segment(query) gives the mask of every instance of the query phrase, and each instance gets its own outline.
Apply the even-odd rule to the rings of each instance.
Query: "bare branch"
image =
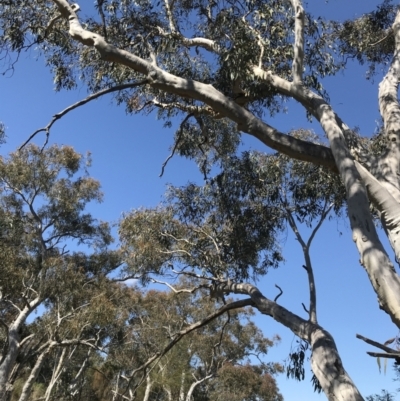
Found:
[[[367,354],[373,357],[380,357],[385,358],[396,359],[400,360],[400,353],[385,353],[371,352],[367,352]]]
[[[150,279],[151,282],[160,284],[165,285],[169,288],[176,294],[185,293],[189,293],[191,294],[197,291],[202,288],[209,288],[209,285],[201,285],[194,287],[190,289],[180,289],[178,290],[168,283],[169,282],[161,281],[157,280],[153,278]]]
[[[282,294],[283,294],[283,289],[282,291],[281,287],[276,284],[275,283],[275,287],[279,289],[280,293],[274,298],[274,302],[278,302],[277,301]]]
[[[378,348],[388,353],[397,353],[398,357],[400,357],[400,353],[396,350],[392,348],[380,343],[365,337],[359,334],[356,334],[356,338],[360,339],[365,342]]]
[[[317,323],[317,313],[316,309],[317,305],[316,288],[312,265],[310,256],[309,251],[312,239],[326,217],[330,210],[329,208],[323,212],[319,221],[313,231],[307,243],[303,240],[291,211],[289,207],[286,204],[285,208],[287,217],[289,224],[297,239],[301,245],[303,252],[305,263],[304,267],[307,273],[309,287],[310,305],[308,311],[303,304],[303,306],[306,311],[309,315],[309,318],[312,323]]]
[[[315,236],[317,232],[328,215],[332,209],[334,205],[332,204],[331,203],[328,207],[326,202],[323,209],[323,211],[317,224],[312,231],[312,232],[307,242],[307,248],[309,249],[311,245],[312,241]]]
[[[168,163],[172,158],[173,157],[178,146],[180,141],[183,130],[183,127],[186,122],[194,115],[189,113],[181,123],[179,127],[179,130],[178,135],[171,153],[164,162],[162,166],[161,172],[159,176],[160,177],[162,177],[164,173],[165,168]]]
[[[59,119],[71,111],[85,104],[102,96],[113,92],[136,87],[144,85],[148,83],[147,79],[138,82],[132,83],[119,85],[104,89],[89,96],[82,100],[81,100],[70,106],[53,116],[53,118],[46,127],[37,130],[19,147],[19,151],[28,144],[38,133],[42,132],[46,132],[46,142],[44,146],[47,144],[48,139],[52,125]]]

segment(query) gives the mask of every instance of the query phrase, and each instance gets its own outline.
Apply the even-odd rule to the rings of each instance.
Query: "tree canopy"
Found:
[[[69,175],[77,171],[80,159],[75,160],[71,150],[65,169],[67,176],[58,181],[39,164],[32,170],[14,161],[15,167],[4,175],[12,193],[4,196],[4,250],[10,254],[4,268],[12,283],[22,280],[12,276],[25,273],[15,269],[20,257],[14,242],[20,241],[25,217],[33,225],[24,236],[23,259],[35,255],[40,268],[54,257],[59,241],[69,236],[94,248],[96,256],[78,255],[88,269],[112,269],[117,263],[124,278],[135,278],[144,283],[161,282],[177,293],[173,280],[185,275],[195,280],[187,291],[199,295],[204,288],[217,303],[234,294],[248,297],[223,303],[222,311],[249,305],[287,327],[310,347],[314,383],[332,400],[363,400],[362,396],[347,374],[330,333],[318,323],[316,288],[309,250],[314,236],[325,219],[333,213],[347,215],[355,244],[380,308],[391,318],[395,327],[400,328],[400,278],[392,262],[400,260],[400,188],[399,175],[400,109],[397,92],[400,75],[400,12],[397,2],[385,0],[370,12],[348,21],[334,21],[314,15],[313,8],[300,0],[242,1],[177,0],[149,1],[97,0],[94,7],[61,0],[0,0],[0,45],[6,71],[13,69],[20,55],[27,50],[44,58],[53,75],[57,91],[84,85],[90,93],[88,97],[55,115],[47,126],[34,132],[16,154],[15,158],[34,157],[28,143],[42,131],[48,138],[55,122],[69,112],[103,95],[113,93],[115,101],[132,114],[156,112],[168,128],[175,121],[181,121],[173,139],[171,158],[175,153],[195,161],[204,178],[204,185],[192,183],[184,187],[171,187],[164,203],[157,208],[145,208],[128,212],[120,222],[121,249],[116,252],[103,251],[110,240],[106,226],[81,213],[87,201],[99,198],[98,184],[86,178],[71,183]],[[346,71],[350,58],[367,65],[369,78],[379,78],[378,105],[382,121],[379,133],[373,136],[348,126],[330,103],[329,94],[324,88],[324,79]],[[255,280],[283,260],[278,238],[285,226],[292,230],[302,249],[310,296],[306,319],[291,312],[275,300],[267,298]],[[308,117],[319,123],[325,137],[317,138],[300,127],[285,134],[269,123],[273,117],[284,110],[288,99],[296,101]],[[23,279],[22,285],[32,290],[21,300],[12,301],[22,313],[37,298],[56,303]],[[362,340],[383,350],[370,355],[398,360],[399,350],[360,336]],[[240,146],[247,134],[266,146],[267,153],[241,152]],[[35,210],[31,204],[41,190],[50,206]],[[298,224],[308,224],[311,233],[308,239],[302,238]],[[45,174],[40,188],[31,188],[42,168]],[[387,235],[392,250],[386,250],[379,235]],[[141,369],[151,382],[147,361]],[[219,393],[224,395],[227,388],[219,381]],[[66,266],[76,261],[65,256]],[[375,230],[379,218],[383,231]],[[27,184],[20,180],[20,174],[29,179]],[[241,374],[251,374],[251,366]],[[6,387],[8,372],[3,378]]]

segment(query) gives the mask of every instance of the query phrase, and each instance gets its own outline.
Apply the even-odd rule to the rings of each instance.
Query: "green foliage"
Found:
[[[84,158],[68,146],[41,149],[34,145],[29,145],[20,150],[0,159],[0,249],[2,253],[0,283],[1,292],[0,305],[1,332],[0,341],[2,358],[0,364],[12,363],[13,376],[0,378],[10,385],[17,380],[13,397],[18,395],[39,357],[53,343],[88,341],[100,345],[110,335],[105,333],[115,322],[115,311],[119,288],[109,282],[106,276],[120,265],[121,261],[118,251],[109,251],[108,246],[112,240],[108,224],[98,221],[85,211],[88,202],[102,200],[99,183],[87,175]],[[48,383],[40,381],[31,388],[31,397],[43,395]],[[44,309],[39,316],[32,313],[41,305]],[[85,252],[79,249],[79,245],[85,245]],[[9,341],[16,341],[16,345]]]
[[[371,396],[367,396],[366,399],[368,401],[393,401],[395,400],[394,396],[385,390],[382,390],[381,394],[376,394]]]
[[[181,393],[187,394],[193,382],[208,377],[205,381],[198,384],[193,394],[194,399],[205,400],[223,399],[219,395],[225,387],[235,371],[238,377],[244,364],[244,370],[251,379],[242,390],[246,400],[254,400],[250,397],[261,397],[260,400],[281,400],[273,375],[283,370],[279,364],[267,363],[251,363],[255,355],[263,362],[269,349],[279,341],[279,337],[267,339],[251,320],[252,313],[250,309],[234,310],[227,316],[222,316],[182,338],[169,353],[153,362],[149,371],[149,381],[143,380],[141,371],[128,382],[120,382],[120,392],[137,387],[137,396],[143,399],[147,384],[151,382],[150,401],[163,399],[170,393],[173,399],[178,399]],[[111,383],[115,383],[116,377],[122,372],[130,372],[145,362],[149,357],[158,353],[176,336],[179,331],[204,318],[216,310],[217,306],[204,289],[190,294],[186,292],[176,294],[169,292],[150,290],[145,293],[136,288],[125,289],[131,296],[131,302],[127,303],[124,310],[129,315],[125,324],[119,325],[121,332],[110,342],[108,354],[99,370],[107,373]],[[177,290],[196,285],[196,280],[183,279],[176,286]],[[118,337],[124,340],[118,342]]]
[[[391,29],[398,7],[393,4],[392,0],[384,0],[381,5],[377,7],[376,11],[366,14],[359,18],[354,20],[349,20],[335,26],[335,34],[338,40],[340,53],[345,57],[350,57],[355,59],[362,64],[367,63],[369,67],[368,77],[372,77],[376,72],[377,65],[387,65],[392,60],[394,44],[394,35]]]
[[[211,84],[226,95],[234,99],[241,95],[245,95],[248,108],[259,115],[263,114],[266,107],[271,115],[283,109],[284,98],[267,85],[254,79],[252,69],[256,64],[275,73],[283,78],[290,79],[293,56],[293,12],[289,2],[281,0],[268,1],[256,0],[229,4],[219,1],[198,0],[194,2],[174,1],[170,11],[175,27],[172,31],[163,2],[114,0],[101,2],[102,19],[79,12],[82,25],[93,32],[103,35],[109,43],[145,59],[155,54],[158,65],[169,72],[178,76]],[[0,48],[9,60],[11,69],[14,55],[31,48],[37,49],[44,57],[53,75],[56,90],[71,89],[83,81],[91,92],[113,85],[134,81],[140,75],[125,66],[101,60],[99,54],[90,47],[82,47],[63,33],[68,30],[65,19],[56,19],[58,14],[53,3],[45,0],[12,2],[0,0]],[[344,32],[341,27],[307,13],[305,28],[305,70],[304,84],[325,95],[321,79],[327,75],[333,75],[344,67],[344,63],[337,53],[334,31]],[[116,97],[118,103],[123,102],[129,112],[158,110],[160,116],[168,121],[183,108],[172,105],[199,106],[197,102],[145,86],[119,92]],[[206,38],[213,41],[214,51],[207,51],[201,47],[189,47],[181,36]],[[167,105],[160,108],[151,101],[155,96],[159,105]]]
[[[329,205],[333,204],[336,213],[340,213],[345,197],[344,190],[336,175],[320,167],[289,159],[279,154],[267,155],[256,152],[244,152],[240,158],[232,155],[221,162],[222,171],[202,186],[191,183],[181,188],[169,187],[165,205],[155,209],[145,209],[135,210],[125,216],[120,223],[120,236],[128,272],[137,274],[145,281],[153,274],[167,274],[171,268],[190,268],[195,272],[201,272],[206,277],[229,278],[236,281],[254,279],[266,273],[269,268],[277,267],[283,258],[279,244],[279,234],[285,229],[288,210],[300,222],[311,226]],[[310,135],[299,131],[298,136]]]

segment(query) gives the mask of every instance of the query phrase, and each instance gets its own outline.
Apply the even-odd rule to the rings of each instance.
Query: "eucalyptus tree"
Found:
[[[155,290],[142,291],[137,288],[125,289],[132,294],[121,312],[126,318],[125,324],[115,325],[117,329],[102,363],[97,365],[97,370],[104,373],[102,393],[104,399],[121,398],[132,400],[140,399],[145,401],[166,400],[170,401],[174,400],[185,401],[214,399],[217,390],[243,369],[252,380],[241,391],[248,396],[257,393],[262,401],[282,400],[274,378],[275,373],[282,371],[282,365],[266,361],[268,350],[279,341],[279,336],[271,339],[265,337],[261,331],[251,319],[253,313],[251,309],[232,309],[229,314],[221,314],[195,330],[188,332],[166,354],[165,349],[179,332],[187,329],[218,311],[220,306],[208,297],[208,291],[204,289],[192,294],[187,291],[187,287],[197,285],[199,280],[186,278],[176,285],[176,292]],[[144,372],[141,367],[146,366]]]
[[[279,154],[269,155],[256,152],[244,152],[241,157],[231,157],[223,162],[223,170],[202,186],[191,183],[183,187],[170,187],[164,204],[154,209],[137,209],[127,214],[120,223],[120,234],[124,264],[123,271],[125,275],[136,275],[144,283],[152,282],[163,283],[176,292],[184,291],[194,294],[208,289],[210,298],[223,303],[233,309],[237,302],[253,307],[289,329],[307,345],[291,353],[287,369],[287,375],[299,380],[304,379],[304,366],[305,352],[309,346],[311,350],[311,364],[314,375],[312,379],[316,391],[323,389],[329,399],[362,400],[362,397],[344,368],[333,338],[329,332],[318,323],[316,286],[310,254],[310,248],[317,231],[331,212],[340,215],[346,198],[344,189],[338,177],[321,167],[290,159]],[[278,266],[283,259],[279,240],[288,226],[292,230],[303,251],[303,264],[308,280],[309,304],[303,306],[309,316],[307,320],[293,313],[278,302],[281,292],[273,300],[268,299],[254,283],[270,269]],[[185,276],[195,277],[198,281],[179,291],[165,279],[174,277]],[[235,377],[235,372],[227,369],[228,378],[226,383],[220,381],[216,388],[228,395],[229,374]],[[250,296],[240,301],[226,302],[225,296],[231,294]],[[300,232],[299,223],[310,227],[310,235],[307,240]],[[310,133],[298,132],[297,137],[310,137]],[[249,374],[251,370],[244,370],[242,375]]]
[[[233,2],[200,0],[193,2],[177,0],[150,1],[98,0],[94,9],[85,4],[70,3],[66,0],[0,0],[1,25],[0,42],[4,56],[12,69],[17,55],[27,49],[36,49],[43,54],[53,72],[57,89],[76,87],[78,78],[94,93],[86,99],[61,112],[43,130],[48,134],[54,122],[71,110],[97,97],[113,92],[117,102],[125,104],[128,111],[136,113],[155,111],[168,121],[177,116],[183,120],[174,138],[173,152],[196,160],[206,177],[212,164],[229,156],[246,134],[257,138],[260,142],[290,158],[309,162],[316,166],[324,166],[340,178],[346,192],[346,203],[353,239],[380,306],[390,317],[396,326],[400,328],[400,278],[394,268],[391,257],[381,242],[375,228],[370,207],[371,202],[379,214],[392,248],[392,259],[400,259],[399,222],[399,107],[397,93],[399,75],[400,15],[397,2],[386,0],[374,11],[344,23],[315,18],[311,14],[313,10],[300,0],[257,0]],[[371,74],[381,65],[387,70],[379,87],[378,105],[384,123],[378,142],[356,135],[329,103],[328,96],[322,86],[323,78],[343,70],[349,56],[369,65]],[[279,112],[287,98],[296,100],[308,115],[319,122],[329,141],[326,146],[283,133],[265,121],[265,116]],[[334,358],[331,362],[332,378],[341,376],[341,368],[334,365]],[[395,350],[380,344],[388,357],[399,357]],[[321,384],[326,392],[331,394],[333,379]],[[255,292],[251,292],[255,303],[262,309]],[[310,332],[304,334],[311,343]]]
[[[119,265],[119,260],[115,252],[110,252],[106,249],[112,239],[107,224],[94,219],[85,209],[88,202],[101,199],[99,183],[81,171],[86,160],[69,146],[60,147],[54,146],[44,149],[31,145],[0,160],[0,180],[1,248],[2,252],[0,286],[1,290],[0,310],[2,347],[0,365],[0,398],[6,401],[11,394],[14,382],[21,368],[32,366],[31,374],[20,400],[27,399],[45,358],[55,346],[72,344],[86,341],[87,345],[94,345],[96,333],[92,332],[90,336],[79,330],[79,318],[85,315],[84,309],[93,301],[86,293],[96,294],[91,286]],[[69,249],[74,241],[75,250],[80,244],[94,248],[92,252],[87,254]],[[53,310],[52,314],[39,316],[32,314],[40,307],[45,311]],[[73,318],[76,331],[64,327]],[[88,320],[80,325],[87,327]]]

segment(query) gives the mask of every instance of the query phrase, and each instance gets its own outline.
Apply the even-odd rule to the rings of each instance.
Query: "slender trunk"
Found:
[[[8,348],[0,366],[0,400],[5,401],[8,399],[11,394],[13,386],[9,379],[12,371],[15,366],[18,355],[20,351],[20,337],[19,333],[29,314],[41,303],[38,297],[23,308],[9,328],[8,333]]]
[[[92,349],[89,349],[87,355],[80,368],[78,372],[72,381],[69,386],[69,391],[71,395],[75,395],[76,394],[78,390],[78,386],[79,382],[86,370],[88,365],[90,356],[92,352]]]
[[[46,390],[45,395],[45,401],[49,401],[51,393],[60,375],[62,367],[64,363],[65,356],[67,351],[67,348],[63,348],[57,364],[55,369],[53,371],[52,377],[50,382]]]
[[[53,344],[48,344],[48,345],[44,350],[38,357],[34,366],[28,378],[23,387],[22,392],[20,396],[19,401],[26,401],[29,399],[32,389],[33,386],[36,381],[45,360],[48,354],[51,350],[54,347],[55,343]]]
[[[185,394],[184,390],[185,380],[186,377],[185,372],[182,372],[181,378],[181,382],[179,396],[179,401],[185,401]]]
[[[203,378],[192,383],[187,393],[185,401],[192,401],[193,392],[197,386],[205,381],[210,379],[215,376],[213,375],[215,374],[211,374],[204,377]]]
[[[147,375],[146,378],[146,387],[144,396],[143,401],[148,401],[150,397],[150,395],[152,384],[150,377],[150,375]]]

